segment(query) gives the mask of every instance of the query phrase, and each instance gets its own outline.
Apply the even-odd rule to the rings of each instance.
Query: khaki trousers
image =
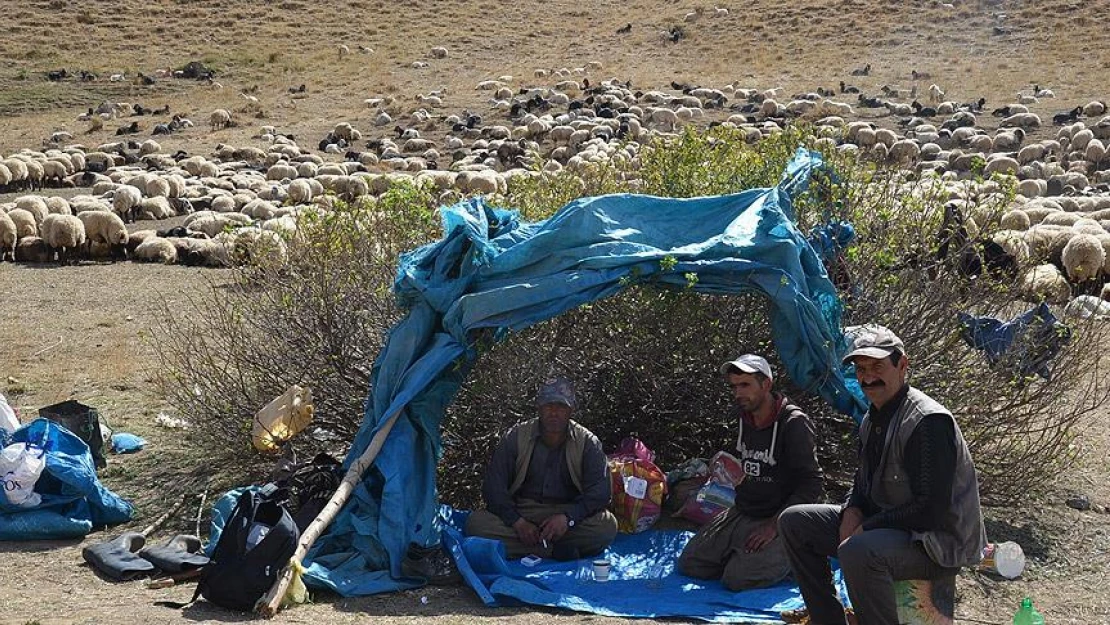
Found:
[[[615,538],[617,531],[617,520],[611,512],[605,510],[578,522],[557,543],[561,551],[568,553],[578,552],[581,558],[600,554]],[[508,526],[497,516],[485,509],[472,511],[465,526],[465,535],[498,540],[505,545],[508,558],[514,559],[529,555],[550,558],[556,545],[549,543],[546,549],[540,543],[530,547],[523,544],[512,527]],[[550,516],[569,511],[573,504],[542,504],[529,500],[520,500],[516,509],[523,517],[537,526]]]
[[[685,575],[701,579],[719,579],[728,590],[736,591],[773,585],[786,578],[790,572],[790,563],[784,548],[782,539],[780,535],[757,552],[746,553],[745,544],[751,532],[767,520],[744,516],[731,507],[728,512],[719,515],[689,540],[678,561],[678,570]]]

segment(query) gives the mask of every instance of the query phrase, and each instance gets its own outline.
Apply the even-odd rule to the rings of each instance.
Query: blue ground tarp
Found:
[[[716,197],[673,199],[623,194],[579,199],[563,207],[549,219],[534,223],[521,222],[516,212],[491,207],[479,198],[443,208],[444,238],[403,256],[394,289],[408,313],[390,334],[373,367],[365,417],[346,460],[346,467],[359,457],[392,414],[401,414],[372,466],[328,531],[309,552],[307,581],[350,597],[415,587],[416,583],[401,579],[400,565],[410,543],[430,546],[439,542],[435,477],[441,450],[440,425],[444,413],[474,364],[477,330],[492,329],[498,339],[590,302],[618,293],[630,279],[686,288],[688,272],[697,274],[696,291],[717,294],[757,291],[769,297],[774,345],[792,381],[821,395],[837,409],[860,418],[866,403],[847,388],[837,355],[846,349],[840,331],[841,304],[818,256],[794,224],[793,199],[807,188],[812,173],[824,164],[819,154],[799,149],[778,186]]]
[[[35,486],[35,491],[41,495],[43,501],[35,508],[23,509],[9,504],[0,496],[0,540],[29,540],[74,538],[83,537],[95,527],[118,524],[130,520],[132,513],[131,505],[104,487],[98,480],[90,451],[85,442],[64,428],[45,419],[37,419],[12,433],[11,442],[32,443],[44,449],[46,461],[44,470]]]
[[[655,618],[682,617],[714,622],[781,623],[780,612],[800,608],[804,605],[797,587],[790,580],[767,588],[736,592],[725,589],[719,581],[704,581],[685,576],[675,571],[675,562],[693,532],[649,530],[638,534],[620,534],[604,555],[612,564],[611,581],[602,584],[591,579],[589,561],[561,562],[545,560],[535,567],[527,567],[518,560],[506,560],[503,546],[497,541],[463,536],[458,529],[464,525],[465,512],[454,512],[444,531],[444,542],[458,564],[465,581],[487,606],[538,605],[612,616]],[[843,601],[848,606],[848,599],[838,569],[834,575]]]

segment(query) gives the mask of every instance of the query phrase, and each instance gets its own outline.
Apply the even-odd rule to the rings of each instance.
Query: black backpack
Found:
[[[212,555],[210,563],[202,569],[196,591],[191,602],[202,596],[211,603],[227,608],[247,612],[253,611],[257,602],[269,591],[297,548],[300,532],[285,505],[287,491],[270,484],[259,490],[249,490],[241,494],[223,529]],[[171,607],[184,607],[188,605],[169,602],[159,603]],[[248,539],[254,539],[257,544],[248,549]]]

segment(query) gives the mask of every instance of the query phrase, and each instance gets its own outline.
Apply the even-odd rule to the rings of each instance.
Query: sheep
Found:
[[[113,210],[127,222],[133,222],[138,212],[139,205],[143,200],[141,192],[135,187],[125,185],[114,190],[112,201]]]
[[[37,196],[21,196],[14,201],[18,209],[19,208],[29,212],[33,215],[36,224],[41,224],[44,219],[50,212],[44,198]]]
[[[52,253],[57,252],[59,261],[66,262],[70,260],[73,253],[85,244],[86,239],[84,226],[80,219],[71,215],[49,214],[43,221],[41,225],[42,238]]]
[[[152,236],[141,242],[135,249],[132,256],[133,260],[144,262],[160,262],[166,264],[174,264],[177,260],[177,248],[168,239],[156,236]]]
[[[285,243],[276,232],[254,227],[239,229],[231,239],[229,254],[230,258],[235,264],[277,267],[286,264],[287,254]]]
[[[1053,303],[1062,304],[1067,302],[1071,296],[1071,288],[1067,281],[1055,266],[1050,264],[1044,264],[1028,268],[1022,274],[1019,281],[1019,291],[1024,298],[1034,301],[1044,300]]]
[[[1014,209],[1004,214],[1000,220],[1000,227],[1006,230],[1011,230],[1022,231],[1027,230],[1031,227],[1031,222],[1028,214],[1019,209]]]
[[[929,102],[937,104],[943,102],[945,93],[937,84],[931,84],[929,88]]]
[[[19,239],[14,252],[16,262],[31,263],[43,263],[53,261],[53,254],[42,238],[35,236],[27,236]]]
[[[87,249],[91,254],[91,248],[94,243],[100,243],[108,246],[114,256],[125,249],[129,236],[126,226],[118,215],[110,212],[94,211],[87,211],[78,214],[77,218],[83,223],[85,231]]]
[[[1061,257],[1062,263],[1069,278],[1076,282],[1084,282],[1096,278],[1102,271],[1103,265],[1106,259],[1105,250],[1097,237],[1091,234],[1079,233],[1070,239],[1064,248]]]
[[[6,214],[14,222],[17,232],[17,238],[21,238],[31,236],[38,236],[38,223],[32,213],[24,209],[15,208]]]
[[[432,58],[439,59],[447,58],[449,53],[447,47],[438,46],[431,49],[431,54]]]
[[[210,126],[215,130],[230,127],[232,124],[231,114],[225,109],[216,109],[210,114],[209,121]]]
[[[7,213],[0,211],[0,262],[2,262],[6,256],[10,255],[13,262],[15,259],[15,250],[19,238],[17,226]]]
[[[182,264],[188,266],[221,267],[227,267],[231,265],[226,246],[222,242],[211,239],[202,239],[183,237],[166,238],[174,247],[176,251],[176,259]]]
[[[287,188],[288,198],[291,204],[306,204],[311,202],[313,197],[313,191],[311,186],[307,180],[301,179],[291,181]],[[305,163],[302,165],[308,165],[311,163]]]

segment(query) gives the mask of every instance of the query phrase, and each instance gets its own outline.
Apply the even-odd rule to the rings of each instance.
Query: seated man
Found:
[[[822,475],[814,450],[814,431],[808,417],[785,397],[772,391],[773,379],[769,363],[760,356],[747,354],[720,367],[734,396],[735,406],[729,418],[739,422],[736,454],[743,464],[746,478],[736,487],[734,506],[702,528],[688,543],[678,561],[678,570],[686,575],[702,579],[720,579],[725,587],[732,591],[773,585],[789,575],[790,564],[777,530],[778,513],[790,505],[817,502],[822,493]]]
[[[514,426],[499,443],[491,459],[483,485],[483,494],[488,510],[476,510],[469,517],[465,530],[466,535],[496,539],[504,543],[508,558],[518,558],[530,554],[564,560],[595,555],[603,551],[617,534],[617,518],[608,511],[611,489],[607,459],[597,438],[589,430],[570,419],[576,404],[572,383],[563,377],[543,383],[537,398],[539,417]]]
[[[851,492],[845,505],[801,505],[782,512],[779,527],[812,624],[816,625],[843,625],[847,619],[834,585],[829,558],[837,556],[857,620],[862,625],[898,624],[895,580],[934,579],[955,575],[960,567],[977,564],[987,543],[981,512],[976,471],[968,447],[950,410],[907,382],[908,360],[903,341],[884,326],[871,325],[854,328],[851,350],[843,360],[855,364],[857,380],[871,404],[859,429],[858,464]]]

